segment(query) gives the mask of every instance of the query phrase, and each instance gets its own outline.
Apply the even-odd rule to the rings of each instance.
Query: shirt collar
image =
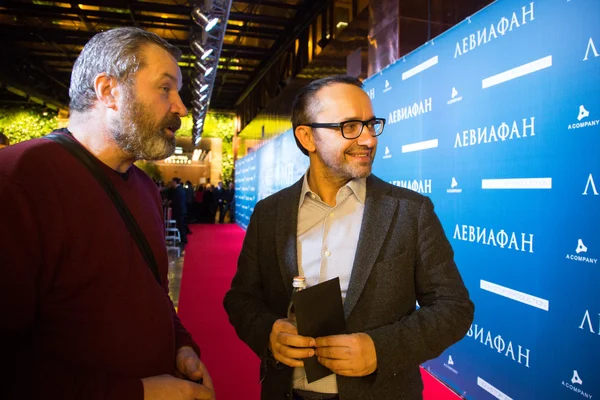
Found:
[[[350,180],[345,186],[349,188],[356,197],[361,204],[364,205],[366,200],[366,178],[355,178],[357,179]],[[301,208],[307,195],[314,195],[316,199],[319,196],[313,193],[308,183],[308,170],[304,175],[302,187],[299,204],[299,209]]]

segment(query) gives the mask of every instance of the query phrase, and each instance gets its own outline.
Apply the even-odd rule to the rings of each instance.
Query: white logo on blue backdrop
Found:
[[[588,190],[591,189],[593,195],[598,196],[599,194],[596,188],[596,186],[594,180],[593,175],[590,173],[586,183],[585,189],[582,195],[588,195]]]
[[[392,155],[390,150],[388,146],[385,146],[385,150],[384,152],[383,159],[387,159],[392,158]]]
[[[451,183],[449,189],[447,189],[447,193],[462,193],[462,190],[459,186],[458,182],[455,177],[452,177]]]
[[[446,103],[449,104],[453,104],[462,100],[464,98],[461,96],[459,96],[459,94],[456,88],[454,86],[452,89],[451,95],[451,99]]]

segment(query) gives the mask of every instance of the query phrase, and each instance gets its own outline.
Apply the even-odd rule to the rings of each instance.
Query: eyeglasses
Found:
[[[314,128],[323,128],[340,129],[342,136],[347,139],[354,139],[360,136],[365,126],[366,126],[370,134],[374,137],[379,136],[383,131],[386,119],[382,118],[374,118],[366,121],[358,120],[350,120],[339,123],[322,123],[300,124],[297,126],[306,126]]]

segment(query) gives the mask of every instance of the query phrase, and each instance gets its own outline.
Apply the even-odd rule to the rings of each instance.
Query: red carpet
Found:
[[[235,224],[209,225],[200,224],[189,226],[194,234],[188,236],[188,244],[185,250],[184,266],[180,291],[178,311],[180,318],[201,348],[203,361],[207,367],[215,386],[216,398],[220,400],[249,399],[260,399],[259,370],[259,359],[245,344],[239,340],[233,328],[229,323],[222,301],[237,267],[237,260],[242,244],[245,232]]]
[[[451,390],[428,372],[425,369],[421,368],[421,373],[424,384],[424,393],[423,391],[424,400],[457,400],[462,399],[455,392]]]
[[[235,224],[222,225],[192,225],[193,234],[187,237],[189,242],[186,248],[184,266],[179,299],[179,316],[202,350],[202,358],[209,371],[215,385],[216,396],[218,400],[258,400],[260,396],[259,373],[259,360],[247,346],[239,340],[229,322],[222,305],[222,301],[237,267],[237,260],[242,244],[245,232]],[[456,400],[460,398],[421,368],[425,388],[424,400]]]

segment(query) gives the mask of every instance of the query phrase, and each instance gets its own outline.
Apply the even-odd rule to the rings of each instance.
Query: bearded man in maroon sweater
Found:
[[[167,270],[168,266],[160,196],[152,180],[132,164],[138,159],[153,160],[163,159],[174,153],[175,133],[187,111],[178,93],[182,85],[182,75],[177,63],[181,52],[156,35],[136,28],[119,28],[97,34],[87,44],[74,65],[69,92],[71,117],[68,128],[60,130],[61,135],[70,135],[95,157],[124,200],[144,234],[158,263],[162,286],[158,283],[113,203],[92,175],[57,142],[41,138],[5,148],[0,153],[0,328],[1,399],[7,399],[168,400],[214,399],[213,384],[199,356],[200,350],[179,320],[168,295]]]

